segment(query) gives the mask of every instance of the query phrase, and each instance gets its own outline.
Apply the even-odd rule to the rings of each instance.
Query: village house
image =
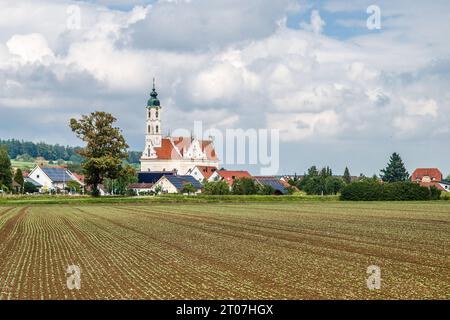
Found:
[[[175,193],[182,193],[183,189],[187,184],[191,184],[195,189],[195,193],[200,193],[202,188],[202,184],[193,177],[189,175],[164,175],[154,184],[151,190],[155,192],[157,188],[161,188],[161,192],[164,193],[174,194]]]
[[[273,188],[275,196],[276,195],[284,195],[288,193],[288,191],[284,184],[281,180],[274,176],[255,176],[253,177],[258,184],[262,186],[269,186]]]
[[[242,178],[250,178],[252,177],[249,172],[245,171],[236,171],[220,170],[216,170],[208,179],[208,181],[212,182],[213,181],[226,181],[230,188],[232,187],[234,180]]]
[[[446,192],[450,192],[450,182],[443,179],[443,175],[441,171],[437,168],[417,168],[411,176],[411,181],[419,184],[422,186],[427,187],[434,186],[440,190]]]
[[[153,183],[133,183],[129,185],[128,188],[136,193],[136,195],[148,194],[148,193],[152,192]]]
[[[62,167],[45,167],[38,165],[28,174],[28,179],[31,179],[32,183],[36,185],[40,185],[39,191],[43,193],[47,192],[56,191],[60,191],[64,190],[67,186],[68,182],[73,181],[77,182],[82,187],[84,187],[84,183],[79,180],[74,174],[67,169]]]
[[[218,170],[215,166],[195,166],[188,171],[187,174],[193,176],[196,180],[200,182],[207,181],[214,172]]]

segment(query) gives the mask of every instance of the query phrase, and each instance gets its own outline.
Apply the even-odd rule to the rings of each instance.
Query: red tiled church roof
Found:
[[[168,160],[169,159],[181,159],[181,157],[170,140],[169,138],[163,138],[161,143],[161,147],[155,148],[155,151],[157,155],[158,159]]]
[[[183,154],[185,150],[189,148],[192,142],[192,137],[174,137],[172,138],[163,138],[161,143],[161,147],[155,148],[155,150],[158,159],[168,160],[173,159],[182,159]],[[206,154],[208,160],[217,160],[216,153],[213,146],[212,141],[208,140],[199,140],[202,151]]]

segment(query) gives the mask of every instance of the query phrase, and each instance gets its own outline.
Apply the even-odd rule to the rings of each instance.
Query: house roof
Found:
[[[173,172],[169,171],[153,171],[151,172],[139,172],[138,175],[138,182],[141,183],[156,183],[162,176],[169,175],[173,175]]]
[[[197,190],[202,189],[202,185],[193,177],[188,175],[168,175],[164,177],[170,181],[172,185],[174,185],[176,189],[180,191],[186,184],[192,184]]]
[[[172,137],[170,138],[163,138],[161,142],[161,147],[156,147],[155,150],[158,159],[166,160],[173,159],[182,159],[184,151],[188,149],[191,145],[194,140],[190,137]],[[201,151],[205,153],[208,160],[217,160],[217,156],[212,142],[211,140],[199,140]]]
[[[442,186],[439,182],[435,181],[431,181],[433,182],[420,182],[420,186],[424,187],[428,187],[428,188],[432,186],[434,186],[438,189],[442,191],[448,192],[448,190],[447,190],[443,187]]]
[[[287,190],[284,185],[279,179],[275,177],[265,176],[261,176],[253,178],[260,184],[266,186],[271,186],[274,190],[279,192],[283,194],[287,194],[288,191]]]
[[[219,176],[223,178],[230,186],[233,184],[234,179],[247,178],[251,178],[251,176],[249,172],[247,171],[234,171],[222,170],[218,170],[217,172]]]
[[[413,173],[411,177],[412,180],[420,180],[424,177],[427,176],[434,179],[439,181],[442,180],[442,172],[437,168],[417,168]]]
[[[128,187],[130,189],[148,189],[152,188],[154,184],[152,183],[131,183],[133,184],[129,184]]]
[[[84,175],[80,175],[75,173],[72,173],[74,177],[80,181],[80,182],[84,183],[85,177]]]
[[[70,175],[69,174],[67,169],[62,167],[41,167],[42,171],[54,182],[68,182],[74,180],[72,176]]]
[[[202,174],[205,179],[209,179],[210,176],[216,171],[217,171],[217,168],[213,166],[196,166],[196,167]]]
[[[27,176],[28,177],[24,177],[24,181],[27,182],[32,183],[35,187],[40,188],[42,187],[42,185],[31,178]]]

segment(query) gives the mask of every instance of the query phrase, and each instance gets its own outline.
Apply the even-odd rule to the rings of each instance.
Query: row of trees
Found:
[[[258,194],[263,195],[271,195],[275,194],[275,190],[272,186],[266,185],[261,185],[257,183],[254,179],[248,178],[241,178],[233,181],[231,191],[228,184],[225,180],[219,181],[205,182],[204,184],[203,193],[209,195],[227,195],[231,194],[236,195],[254,195]],[[292,193],[293,189],[288,188],[288,192]]]
[[[330,167],[325,167],[320,170],[315,166],[311,166],[302,178],[295,178],[289,181],[291,185],[296,187],[310,195],[334,195],[339,193],[343,190],[345,186],[352,183],[352,178],[349,170],[346,166],[343,177],[334,176]],[[358,178],[358,181],[374,182],[379,182],[380,179],[384,182],[389,183],[404,181],[409,181],[410,177],[399,154],[395,153],[390,156],[389,162],[386,168],[381,170],[380,178],[374,175],[373,177],[369,178],[362,175]]]
[[[17,169],[14,174],[12,167],[10,159],[8,154],[7,147],[3,146],[0,149],[0,189],[4,192],[30,193],[37,192],[36,187],[31,183],[24,181],[23,174],[21,169]],[[13,180],[18,185],[17,189],[13,189]]]
[[[10,159],[15,159],[23,161],[32,162],[37,158],[41,157],[49,161],[68,161],[74,163],[81,163],[83,159],[78,152],[83,148],[79,147],[64,146],[57,144],[53,145],[42,142],[37,143],[15,139],[1,140],[0,138],[0,145],[7,148]],[[128,151],[127,163],[138,163],[142,152],[133,151]]]
[[[297,181],[292,181],[291,183],[308,194],[313,195],[335,195],[341,191],[345,184],[344,179],[334,176],[330,167],[323,168],[319,171],[316,166],[312,166],[304,176],[303,178]],[[346,167],[346,171],[348,174],[348,180],[351,181],[350,173]]]
[[[47,160],[51,160],[55,161],[61,159],[67,161],[81,161],[80,157],[76,152],[82,148],[77,147],[63,146],[57,144],[55,145],[51,145],[43,142],[35,143],[32,142],[14,139],[9,139],[7,140],[0,140],[0,146],[4,146],[7,147],[10,158],[14,159],[18,156],[26,155],[32,158],[42,157]]]

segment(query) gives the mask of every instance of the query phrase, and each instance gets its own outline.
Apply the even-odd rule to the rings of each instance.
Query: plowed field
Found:
[[[450,202],[416,203],[364,203],[320,202],[280,203],[225,204],[172,204],[45,206],[0,207],[0,299],[335,299],[450,299]],[[371,264],[381,268],[381,289],[369,290],[367,286],[367,269]],[[81,269],[80,290],[67,288],[68,265],[76,265]]]

